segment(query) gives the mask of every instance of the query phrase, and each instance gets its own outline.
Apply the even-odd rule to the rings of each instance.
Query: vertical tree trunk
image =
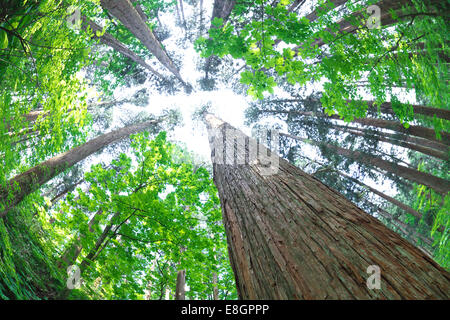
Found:
[[[186,31],[187,33],[186,27],[187,29],[186,22],[184,11],[183,0],[179,0],[181,14],[182,20],[182,24]]]
[[[389,196],[382,192],[377,190],[378,189],[373,188],[359,180],[352,177],[339,170],[335,169],[330,169],[335,172],[339,175],[361,186],[396,206],[408,213],[421,220],[422,215],[421,213],[407,205],[401,202],[396,199]],[[304,158],[319,165],[323,166],[324,164],[320,163],[305,156],[301,156]]]
[[[350,158],[357,162],[376,167],[392,173],[409,180],[427,186],[444,195],[450,190],[450,183],[449,181],[418,170],[398,165],[375,156],[364,153],[343,148],[330,144],[318,142],[313,140],[307,139],[292,135],[282,133],[281,135],[311,144],[319,146],[321,145],[333,151],[342,156]]]
[[[278,172],[271,175],[261,175],[262,169],[257,161],[233,165],[213,163],[214,181],[218,189],[226,232],[231,263],[236,279],[238,294],[241,299],[422,299],[427,298],[448,299],[450,290],[450,275],[430,258],[377,220],[354,205],[338,193],[283,159],[279,159]],[[370,289],[368,285],[371,275],[367,269],[374,265],[381,269],[381,289]],[[210,129],[227,130],[233,127],[208,114],[205,119]],[[222,151],[214,136],[215,132],[209,131],[213,162]],[[235,150],[244,150],[250,152],[250,139],[236,141]],[[233,163],[233,153],[226,150],[225,156]],[[266,151],[261,145],[259,150]]]
[[[187,85],[182,78],[177,68],[153,33],[133,6],[129,0],[101,0],[100,2],[103,8],[109,11],[114,16],[133,34],[137,37],[158,60],[181,82],[185,85]]]
[[[152,120],[125,127],[102,135],[93,139],[78,147],[72,149],[66,152],[56,156],[40,164],[9,180],[5,186],[0,186],[0,216],[4,216],[10,209],[22,201],[24,197],[35,191],[51,179],[85,158],[110,144],[143,130],[158,123],[159,121]]]

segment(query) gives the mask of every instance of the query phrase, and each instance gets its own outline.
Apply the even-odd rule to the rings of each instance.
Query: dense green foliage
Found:
[[[372,28],[373,18],[366,8],[380,1],[348,1],[337,7],[327,0],[314,1],[309,9],[304,1],[282,0],[231,1],[169,0],[141,0],[130,1],[144,21],[140,28],[149,32],[177,70],[192,63],[185,58],[196,50],[195,68],[203,77],[196,82],[192,93],[182,96],[182,89],[191,85],[180,80],[135,34],[105,8],[100,0],[7,0],[0,9],[0,214],[11,196],[9,181],[50,159],[83,144],[111,130],[157,118],[152,95],[169,95],[184,101],[211,90],[230,89],[253,100],[245,111],[248,126],[274,128],[304,139],[299,141],[284,135],[280,140],[280,155],[335,189],[427,253],[446,269],[450,269],[450,196],[400,176],[393,170],[384,170],[332,150],[331,144],[450,181],[448,133],[450,129],[448,77],[448,2],[431,0],[382,1],[380,28]],[[210,165],[199,161],[199,156],[169,138],[173,127],[182,125],[178,112],[162,112],[163,123],[109,145],[70,168],[65,168],[0,218],[0,299],[174,299],[177,271],[186,270],[186,299],[237,299],[235,280],[230,264],[220,204]],[[235,4],[230,15],[211,17],[208,12],[226,2]],[[356,122],[361,119],[390,121],[386,126]],[[404,206],[372,192],[370,186],[398,201]],[[94,22],[102,29],[94,32],[82,20]],[[71,271],[74,265],[81,269],[81,279]],[[110,45],[112,40],[129,54]],[[421,132],[404,131],[412,126]],[[166,22],[168,18],[175,21],[174,26]]]

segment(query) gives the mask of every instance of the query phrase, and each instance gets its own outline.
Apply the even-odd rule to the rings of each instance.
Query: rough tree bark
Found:
[[[218,189],[226,232],[231,264],[235,275],[239,298],[245,299],[448,299],[450,290],[450,275],[429,257],[371,216],[354,205],[338,193],[283,159],[279,159],[278,172],[271,175],[262,175],[259,162],[248,162],[242,165],[231,165],[214,163],[218,150],[217,141],[210,130],[215,185]],[[370,289],[367,285],[369,278],[368,267],[373,265],[379,266],[381,273],[381,289]],[[211,115],[205,115],[209,129],[226,130],[232,127]],[[250,140],[236,140],[235,150],[249,150]],[[233,160],[233,153],[226,150],[225,155]],[[268,150],[260,147],[263,153]]]
[[[129,126],[104,134],[91,140],[80,146],[58,155],[40,164],[9,180],[6,185],[0,186],[0,205],[3,205],[0,209],[0,216],[6,215],[9,210],[23,200],[23,198],[36,190],[45,183],[65,170],[94,153],[100,150],[110,144],[143,130],[160,122],[156,120],[151,120],[145,122]]]

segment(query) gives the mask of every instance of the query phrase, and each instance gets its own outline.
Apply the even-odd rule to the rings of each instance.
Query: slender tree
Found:
[[[146,63],[144,59],[140,57],[122,43],[115,38],[110,34],[106,32],[104,33],[102,32],[103,28],[98,25],[94,22],[88,19],[84,16],[82,16],[82,26],[84,30],[87,30],[89,26],[93,34],[93,38],[99,40],[103,44],[110,47],[115,50],[119,52],[123,55],[129,58],[136,63],[140,65],[161,79],[165,79],[162,75],[147,63]]]
[[[423,185],[427,186],[444,195],[448,193],[450,189],[450,183],[449,181],[418,170],[398,165],[398,164],[390,162],[375,156],[358,151],[354,151],[331,144],[325,143],[288,134],[282,133],[281,135],[311,144],[324,147],[342,156],[350,158],[358,162],[377,167],[381,169],[392,173]]]
[[[181,76],[179,71],[162,46],[153,33],[142,18],[129,0],[100,0],[102,7],[107,10],[123,24],[130,32],[136,36],[159,61],[181,82],[186,86],[188,86]]]

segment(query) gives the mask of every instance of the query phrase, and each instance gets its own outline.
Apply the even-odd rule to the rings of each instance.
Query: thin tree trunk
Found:
[[[450,290],[450,275],[435,262],[373,217],[361,210],[338,193],[284,160],[279,158],[278,172],[271,175],[261,175],[261,168],[257,162],[241,165],[233,165],[214,163],[220,148],[215,142],[214,133],[209,131],[213,158],[214,181],[220,198],[231,263],[235,275],[239,298],[244,299],[433,299],[448,299]],[[367,284],[371,282],[370,266],[378,266],[381,272],[380,289],[370,289]],[[211,115],[206,115],[206,121],[210,129],[224,130],[233,128]],[[250,140],[237,140],[237,150],[249,150]],[[233,164],[233,153],[225,152],[228,161]],[[264,153],[266,149],[260,146],[259,150]]]
[[[413,10],[415,7],[411,0],[384,0],[379,2],[375,4],[381,8],[380,25],[384,28],[394,24],[400,21],[403,18],[402,9],[404,6],[409,5]],[[343,19],[337,22],[339,26],[339,31],[336,33],[330,29],[326,29],[323,31],[327,31],[337,37],[347,34],[351,34],[355,33],[358,29],[366,27],[362,21],[361,25],[356,26],[349,21],[356,19],[363,20],[363,12],[353,12],[350,16]],[[307,44],[312,48],[316,47],[321,47],[326,44],[323,39],[320,38],[315,40],[312,44]],[[440,0],[431,0],[429,4],[439,5]],[[294,48],[297,55],[299,47],[300,48],[305,44],[302,44]],[[396,12],[397,18],[394,19],[391,12]],[[415,11],[416,14],[420,14],[419,12]]]
[[[99,39],[101,43],[114,49],[122,54],[149,71],[161,79],[165,78],[158,72],[148,64],[144,60],[131,50],[127,48],[124,44],[119,41],[110,34],[106,32],[101,36],[97,36],[97,32],[100,32],[104,29],[92,21],[88,20],[85,16],[82,16],[82,22],[83,29],[87,30],[87,28],[89,25],[93,33],[93,38]]]
[[[380,141],[399,146],[425,154],[445,161],[449,158],[447,153],[419,145],[409,143],[404,141],[387,138],[386,137],[385,133],[379,133],[383,135],[377,135],[373,137]],[[352,130],[355,129],[360,129],[358,128],[354,128],[350,129],[343,126],[335,127],[335,129],[341,131],[353,134],[354,135],[362,137],[367,137],[368,133],[363,130]]]
[[[214,2],[212,15],[211,18],[211,24],[210,29],[217,28],[217,27],[212,24],[212,22],[215,18],[219,18],[223,19],[223,24],[225,24],[229,18],[230,15],[236,3],[236,0],[215,0]],[[205,73],[207,79],[209,77],[208,76],[212,59],[212,55],[206,59],[205,68]]]
[[[40,164],[9,180],[5,186],[0,186],[0,205],[3,205],[0,209],[0,216],[4,216],[10,209],[22,201],[24,197],[37,190],[45,183],[75,164],[112,143],[127,137],[133,134],[141,131],[160,122],[161,121],[151,120],[145,122],[129,126],[107,133],[95,138],[84,144],[52,158]]]
[[[144,22],[146,22],[148,20],[148,16],[146,15],[144,11],[140,5],[141,4],[138,4],[134,5],[137,1],[138,0],[131,0],[132,5],[133,4],[136,10]]]
[[[361,186],[384,199],[417,218],[420,219],[422,218],[422,214],[409,206],[401,202],[370,186],[357,179],[354,178],[339,170],[330,168],[330,170],[347,179]],[[301,156],[304,158],[319,165],[324,166],[324,164],[316,161],[305,156]]]
[[[203,34],[204,25],[203,22],[203,0],[200,0],[199,3],[199,36],[202,36]]]
[[[450,120],[450,110],[449,110],[421,105],[412,105],[413,110],[415,114],[419,114],[431,117],[435,116],[441,119]],[[380,109],[381,112],[387,114],[396,115],[392,108],[392,102],[386,102],[382,103],[379,107],[374,105],[374,101],[364,100],[360,101],[367,104],[369,109],[374,111]],[[278,103],[301,103],[308,102],[308,99],[275,99],[267,101],[267,103],[277,104]]]
[[[377,131],[364,128],[351,127],[340,125],[334,124],[331,126],[337,130],[342,129],[360,133],[373,135],[377,137],[383,136],[392,141],[391,144],[395,144],[423,153],[431,155],[438,158],[445,157],[444,160],[448,159],[447,154],[449,150],[449,147],[439,142],[431,141],[427,139],[406,135],[402,133],[390,133]]]
[[[84,182],[86,180],[83,178],[81,179],[75,183],[69,186],[62,191],[51,199],[50,201],[52,204],[52,205],[59,201],[62,198],[69,192],[75,189],[75,187]]]
[[[176,295],[175,300],[185,300],[185,288],[184,290],[185,283],[185,279],[186,271],[184,270],[180,270],[177,272],[176,291]]]
[[[289,134],[281,133],[284,136],[311,144],[319,146],[321,145],[333,151],[342,156],[350,158],[357,162],[376,167],[387,171],[414,182],[427,186],[444,195],[450,190],[450,181],[434,176],[430,174],[396,164],[368,154],[339,147],[331,144],[323,143]]]
[[[181,82],[187,87],[187,85],[182,78],[177,68],[153,33],[133,6],[129,0],[101,0],[100,2],[103,8],[107,10],[121,22],[130,32],[136,36],[159,61]]]
[[[99,251],[101,247],[104,243],[110,231],[111,231],[115,224],[115,220],[120,214],[120,212],[116,212],[112,217],[109,224],[105,227],[102,233],[98,239],[97,240],[94,246],[89,252],[83,260],[80,265],[80,270],[82,274],[87,268],[90,264],[98,255]]]
[[[187,32],[187,27],[185,17],[183,4],[183,0],[179,0],[180,6],[181,15],[182,19],[182,24],[186,32]]]
[[[82,249],[81,238],[83,236],[79,236],[65,251],[64,253],[61,257],[59,262],[58,263],[58,268],[65,268],[71,265],[74,265],[80,254]],[[90,220],[88,224],[89,228],[89,232],[92,232],[92,227],[96,222],[96,218],[102,214],[103,210],[99,209],[95,214]]]
[[[441,132],[442,140],[437,140],[435,130],[426,127],[415,125],[410,125],[407,129],[400,123],[395,121],[375,118],[359,118],[354,120],[350,122],[352,122],[361,124],[380,128],[412,135],[433,141],[439,143],[443,143],[450,146],[450,134],[443,131]],[[270,113],[275,114],[296,114],[305,116],[316,117],[320,117],[333,119],[338,120],[343,120],[337,115],[333,115],[329,116],[325,114],[307,111],[291,111],[269,110],[262,110],[262,112]]]
[[[378,189],[373,188],[359,180],[356,179],[338,170],[334,170],[335,172],[357,184],[358,184],[367,189],[371,192],[379,196],[394,205],[408,213],[419,219],[423,218],[422,217],[422,214],[416,210],[409,206],[401,202],[396,199],[389,196],[382,192],[377,190]]]
[[[175,300],[185,300],[185,287],[186,281],[185,283],[186,275],[186,270],[178,270],[177,275],[176,285],[175,296]],[[185,250],[186,249],[182,247],[181,249],[180,247],[180,251],[182,254]]]
[[[217,273],[215,272],[214,271],[212,275],[213,291],[213,300],[219,300],[218,285]]]
[[[439,108],[435,108],[421,105],[412,105],[414,113],[424,115],[429,117],[433,117],[435,116],[441,119],[450,120],[450,110],[443,109]],[[391,102],[383,102],[379,107],[381,112],[394,115],[395,114],[392,108]],[[368,104],[369,108],[377,111],[378,107],[374,105],[374,101],[363,101]]]

